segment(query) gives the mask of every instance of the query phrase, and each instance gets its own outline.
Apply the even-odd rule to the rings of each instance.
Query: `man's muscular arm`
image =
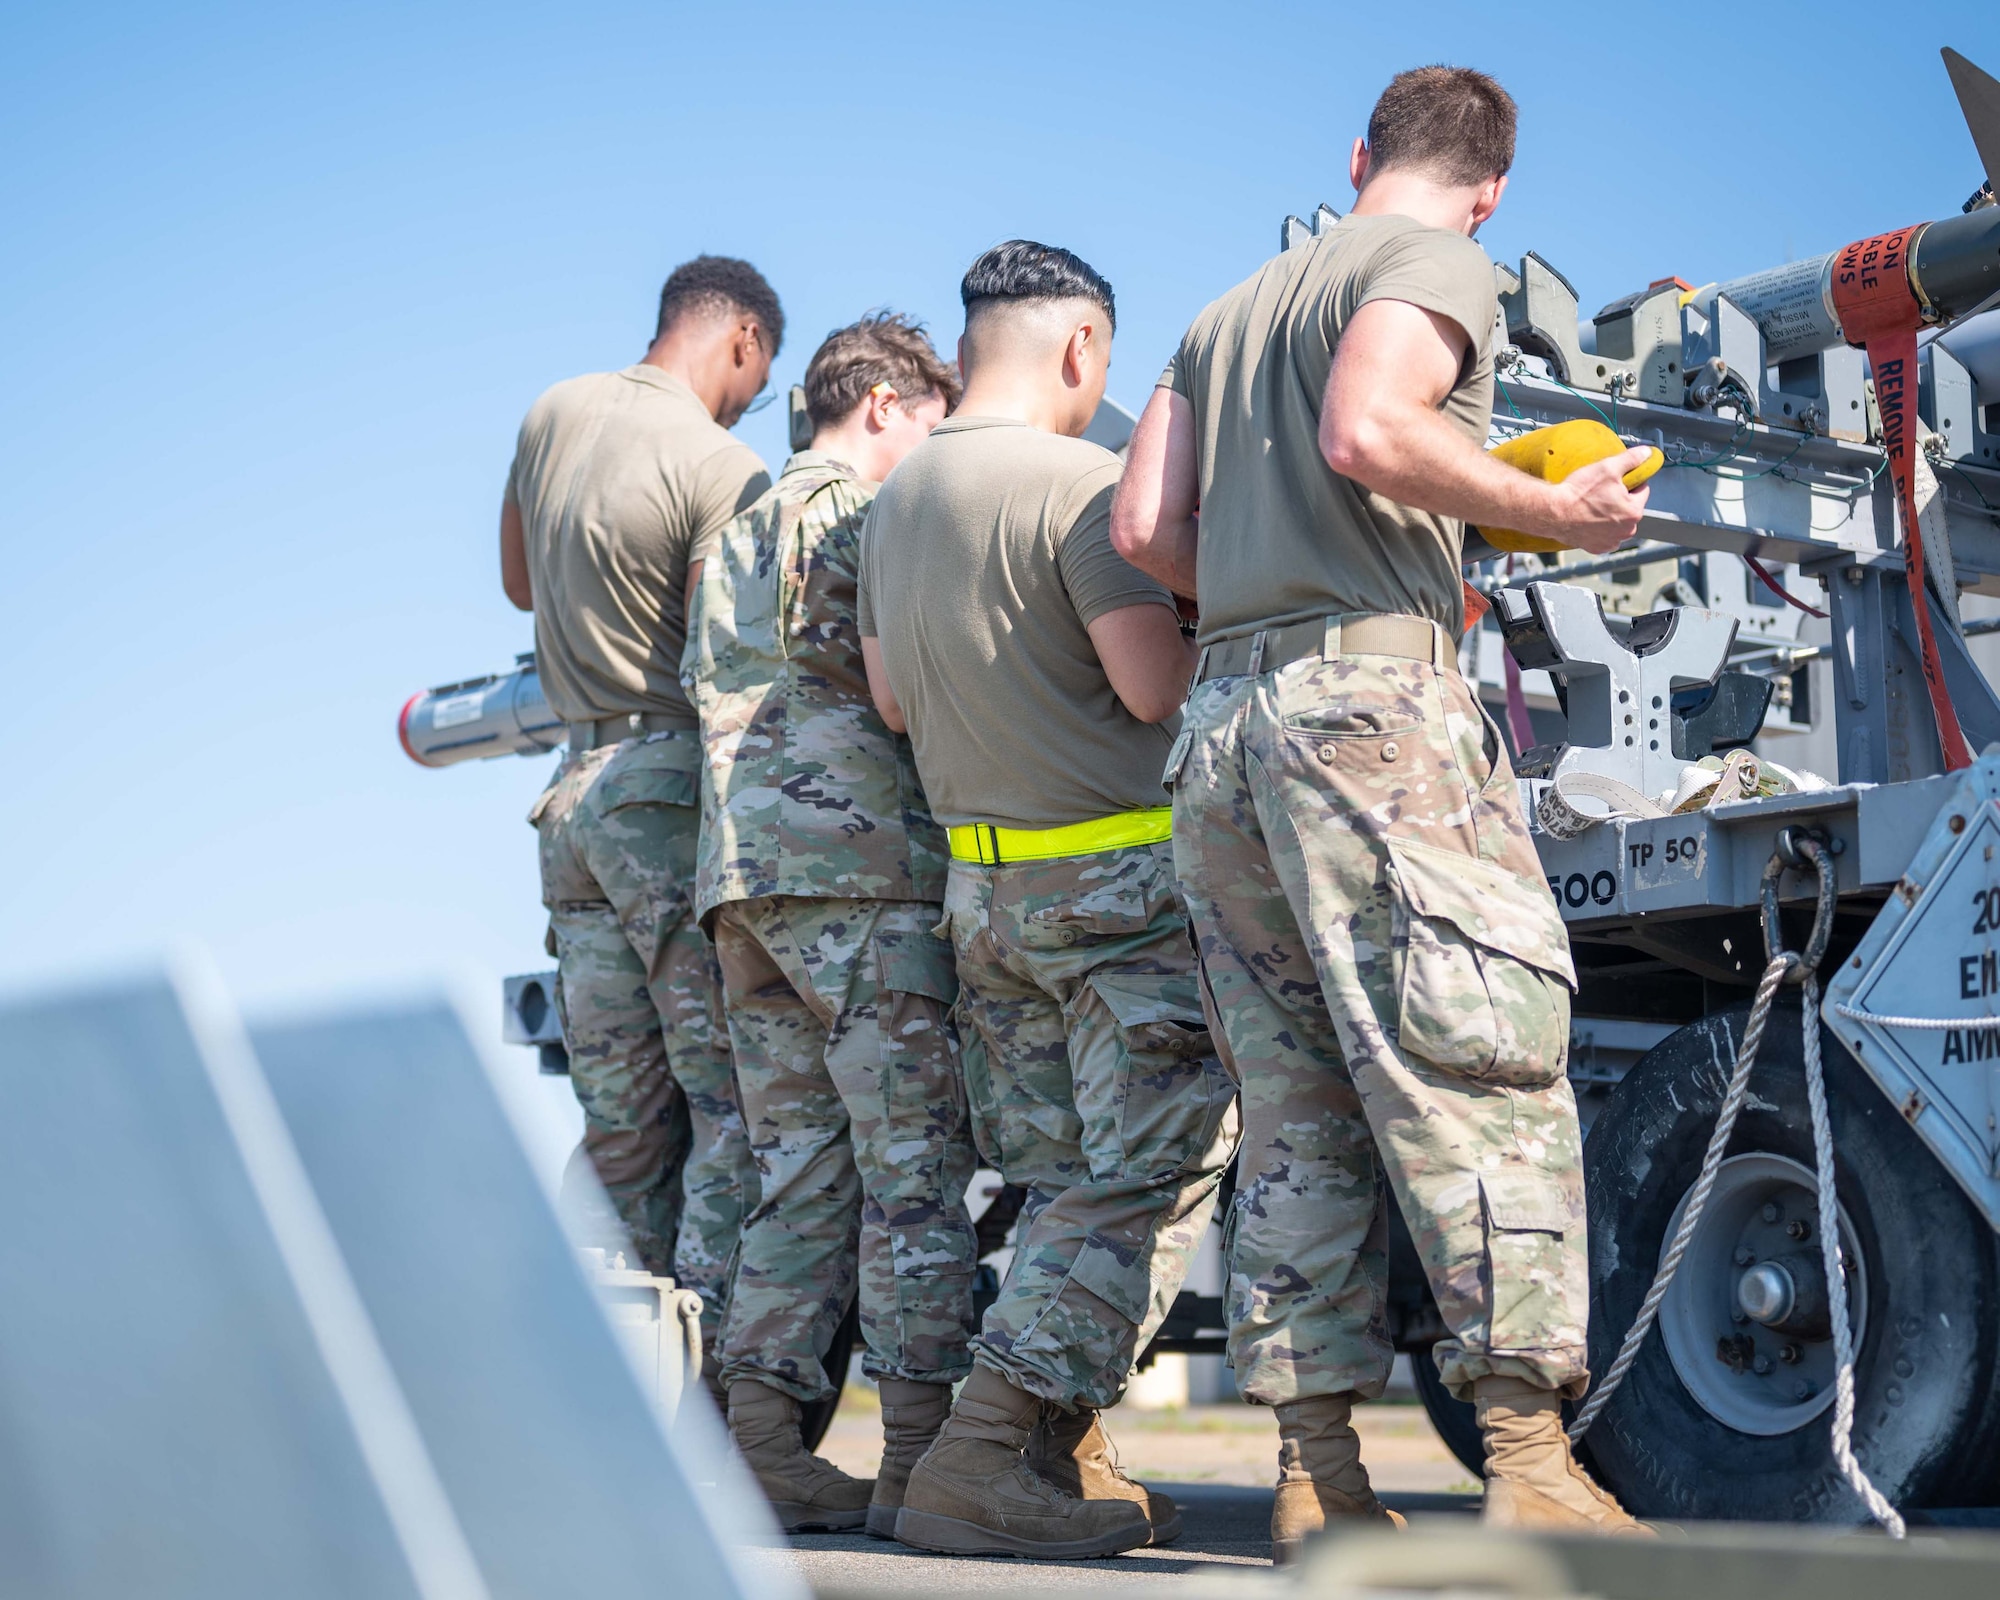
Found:
[[[1174,715],[1186,699],[1195,661],[1192,642],[1181,634],[1175,611],[1162,603],[1144,603],[1108,611],[1087,624],[1087,631],[1112,688],[1122,704],[1139,721],[1154,725]]]
[[[1190,597],[1196,595],[1197,507],[1199,490],[1193,408],[1187,398],[1164,386],[1156,388],[1134,431],[1111,513],[1110,536],[1114,549],[1133,566],[1166,584],[1174,593]]]
[[[1439,409],[1459,378],[1469,340],[1455,322],[1407,302],[1381,299],[1362,305],[1340,333],[1323,399],[1318,443],[1333,470],[1392,501],[1478,524],[1540,535],[1595,553],[1608,552],[1633,535],[1648,498],[1646,489],[1627,491],[1621,477],[1650,458],[1638,447],[1581,469],[1560,484],[1548,484],[1495,461],[1442,416]]]

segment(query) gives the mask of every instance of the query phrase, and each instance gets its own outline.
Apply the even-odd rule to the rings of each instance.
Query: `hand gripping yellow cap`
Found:
[[[1496,459],[1549,483],[1560,483],[1578,469],[1631,448],[1608,426],[1594,419],[1578,419],[1532,430],[1492,448],[1488,453]],[[1556,540],[1509,530],[1481,528],[1479,532],[1497,550],[1516,553],[1544,553],[1568,548]],[[1634,490],[1653,476],[1665,462],[1662,452],[1652,447],[1647,461],[1623,475],[1625,488]]]

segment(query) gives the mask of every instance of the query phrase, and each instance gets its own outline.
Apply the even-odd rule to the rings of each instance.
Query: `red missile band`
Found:
[[[413,761],[428,767],[433,764],[426,761],[412,745],[408,736],[408,723],[413,708],[426,696],[420,692],[411,696],[399,713],[398,722],[398,739],[405,751]]]
[[[1831,287],[1834,310],[1848,344],[1865,349],[1873,375],[1884,446],[1900,505],[1908,583],[1920,644],[1921,664],[1947,770],[1967,768],[1973,760],[1946,686],[1930,616],[1912,456],[1917,434],[1917,331],[1923,324],[1922,309],[1909,269],[1916,241],[1926,224],[1918,224],[1848,245],[1835,258]]]

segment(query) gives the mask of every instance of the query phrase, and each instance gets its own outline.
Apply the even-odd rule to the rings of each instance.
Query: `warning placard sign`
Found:
[[[2000,1229],[2000,796],[2000,757],[1977,762],[1943,809],[1908,872],[1853,955],[1829,978],[1823,1015],[1827,1023],[1984,1211],[1990,1223]]]

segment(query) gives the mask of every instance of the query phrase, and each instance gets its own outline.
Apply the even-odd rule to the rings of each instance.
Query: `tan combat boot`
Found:
[[[1168,1545],[1181,1534],[1181,1518],[1172,1498],[1136,1483],[1122,1472],[1098,1410],[1081,1406],[1071,1414],[1045,1402],[1040,1420],[1030,1435],[1024,1458],[1036,1475],[1081,1500],[1123,1500],[1137,1505],[1145,1512],[1151,1531],[1151,1545]]]
[[[1323,1531],[1329,1520],[1350,1520],[1403,1528],[1405,1519],[1377,1501],[1360,1456],[1360,1441],[1351,1424],[1353,1392],[1308,1397],[1273,1407],[1280,1427],[1279,1474],[1271,1522],[1273,1564],[1281,1566],[1297,1561],[1308,1537]]]
[[[1655,1537],[1654,1531],[1627,1514],[1612,1496],[1595,1484],[1573,1458],[1563,1425],[1559,1395],[1515,1377],[1491,1376],[1475,1381],[1474,1394],[1486,1455],[1483,1521],[1491,1526],[1585,1530],[1645,1537]]]
[[[800,1403],[792,1396],[754,1380],[738,1379],[729,1385],[728,1419],[730,1435],[745,1463],[752,1470],[785,1533],[854,1530],[864,1525],[873,1488],[872,1480],[854,1479],[803,1448]]]
[[[884,1450],[866,1520],[866,1531],[877,1538],[894,1539],[896,1522],[911,1471],[934,1442],[951,1409],[951,1385],[883,1378],[878,1382],[884,1437]]]
[[[1043,1405],[985,1365],[976,1364],[936,1442],[910,1475],[895,1530],[898,1541],[917,1548],[952,1554],[1021,1555],[1066,1559],[1109,1555],[1147,1545],[1152,1533],[1143,1508],[1125,1500],[1080,1500],[1041,1478],[1025,1463],[1022,1453]]]

